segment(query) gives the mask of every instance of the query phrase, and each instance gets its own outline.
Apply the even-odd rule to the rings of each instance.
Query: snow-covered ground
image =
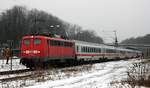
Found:
[[[29,79],[13,81],[2,83],[0,83],[0,86],[4,86],[0,88],[8,88],[6,87],[13,88],[11,87],[18,88],[22,87],[29,88],[110,88],[114,87],[110,84],[112,81],[118,81],[126,78],[127,77],[127,73],[126,72],[128,69],[133,63],[140,62],[139,60],[135,59],[130,59],[130,60],[123,61],[125,60],[117,61],[107,62],[91,64],[78,66],[61,68],[53,68],[49,70],[44,70],[42,76],[43,81],[39,81],[39,78],[34,78],[34,77]],[[22,68],[26,68],[24,66],[20,65],[19,64],[19,59],[13,61],[16,62],[16,65],[14,65],[14,69]],[[33,73],[34,76],[37,73]],[[5,70],[4,66],[2,69]],[[9,69],[9,66],[8,68],[5,69]],[[7,66],[6,64],[5,66]],[[115,86],[114,88],[116,88]]]
[[[3,71],[16,70],[22,69],[26,69],[26,67],[22,65],[19,64],[20,60],[19,58],[14,57],[12,60],[12,70],[11,67],[11,60],[9,58],[9,64],[6,64],[6,59],[0,59],[0,72]]]
[[[130,66],[132,63],[139,62],[136,60],[131,59],[133,60],[123,61],[117,61],[111,62],[99,63],[92,65],[86,65],[74,67],[75,69],[79,69],[80,67],[80,71],[79,72],[78,70],[76,75],[72,75],[68,77],[63,77],[62,79],[50,80],[45,82],[37,83],[36,83],[32,86],[26,87],[29,88],[61,88],[106,88],[110,87],[111,88],[110,82],[117,80],[120,80],[126,77],[126,73],[128,66]],[[63,74],[67,74],[62,71],[57,75]],[[70,72],[70,74],[74,74],[74,72]]]
[[[80,69],[79,73],[76,74],[79,74],[75,76],[71,76],[67,78],[63,78],[58,80],[51,80],[41,83],[37,83],[33,85],[35,86],[30,86],[26,88],[109,88],[113,87],[109,84],[113,81],[122,80],[120,79],[126,78],[126,73],[128,66],[129,66],[133,63],[138,62],[137,60],[133,60],[133,59],[131,60],[125,61],[121,60],[123,61],[111,62],[99,63],[92,65],[89,69],[89,65],[85,65],[81,67],[83,67],[83,70]],[[62,72],[61,72],[61,73],[65,74]],[[88,68],[85,67],[87,66]]]

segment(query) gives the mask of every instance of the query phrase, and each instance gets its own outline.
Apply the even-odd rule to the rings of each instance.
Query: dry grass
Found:
[[[115,81],[110,84],[113,85],[122,84],[120,85],[125,87],[126,85],[131,86],[127,88],[132,88],[139,87],[140,88],[142,86],[146,87],[150,87],[150,62],[148,61],[146,62],[135,63],[130,67],[129,68],[127,72],[127,78],[123,80],[119,81]],[[117,86],[116,88],[118,88]]]
[[[141,86],[150,87],[150,62],[143,62],[134,64],[133,65],[129,70],[127,73],[128,76],[126,82],[131,85],[134,86]]]

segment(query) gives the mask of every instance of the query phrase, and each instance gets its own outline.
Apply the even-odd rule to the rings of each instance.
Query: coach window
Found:
[[[61,45],[62,46],[64,46],[64,42],[62,40]]]
[[[67,47],[67,42],[64,42],[64,46]]]
[[[101,53],[101,48],[99,48],[99,53]]]
[[[54,41],[52,39],[50,42],[51,47],[52,46],[54,45]]]
[[[108,49],[109,54],[110,53],[113,53],[113,49]]]
[[[81,52],[83,52],[83,47],[81,45]]]
[[[58,46],[58,42],[56,41],[54,41],[54,46]]]
[[[89,47],[89,51],[91,54],[91,47]]]
[[[65,42],[65,46],[68,47],[68,42]]]
[[[54,41],[54,45],[57,46],[59,45],[59,42],[58,41]]]
[[[100,54],[102,51],[100,47],[99,52]]]
[[[96,52],[96,48],[94,48],[94,54]]]
[[[58,42],[58,46],[62,46],[62,42],[60,41],[56,41]]]
[[[95,48],[95,53],[97,53],[97,48]]]
[[[85,52],[85,47],[82,47],[82,52]]]
[[[81,48],[83,49],[83,52],[85,52],[85,47]]]
[[[88,46],[86,52],[88,53]]]
[[[93,53],[93,48],[91,48],[91,52]]]
[[[92,48],[92,52],[94,53],[94,48]]]
[[[86,47],[86,52],[88,52],[88,47]]]
[[[54,41],[52,39],[50,42],[51,47],[52,46],[54,46]]]
[[[95,48],[95,54],[97,52],[97,48]]]
[[[56,46],[60,46],[60,41],[54,41],[56,42]]]
[[[86,47],[86,52],[88,52],[88,47]]]
[[[66,46],[69,47],[70,43],[69,45],[69,42],[66,42]]]
[[[70,45],[70,43],[68,42],[66,42],[66,46],[69,47]]]
[[[86,47],[86,52],[88,52],[88,47]]]
[[[89,47],[87,47],[87,52],[89,52]]]
[[[50,43],[51,46],[56,46],[57,45],[57,41],[53,40],[51,40]]]
[[[79,46],[77,46],[76,50],[77,48],[77,52],[79,52]]]
[[[111,53],[111,49],[108,49],[108,53]]]
[[[85,47],[82,47],[82,52],[85,52]]]
[[[64,42],[64,46],[67,47],[67,42]]]
[[[60,41],[59,44],[59,46],[63,46],[64,45],[63,41]]]
[[[99,48],[97,48],[97,53],[99,53]]]
[[[90,54],[91,52],[91,47],[89,48],[90,50]]]
[[[72,43],[70,41],[69,46],[70,47],[72,47]]]
[[[99,51],[98,47],[97,49],[96,47],[96,53],[100,52]]]
[[[81,52],[84,52],[84,47],[81,47]]]
[[[34,42],[35,45],[37,45],[41,44],[41,40],[39,39],[35,39]]]
[[[92,48],[92,54],[94,52],[94,48]]]
[[[50,40],[47,40],[47,44],[50,45]]]
[[[59,46],[59,41],[55,41],[55,45],[58,46]]]
[[[105,49],[107,54],[108,52],[109,54],[109,50],[107,49]]]
[[[109,51],[107,52],[112,53],[112,50],[110,49],[107,50]]]
[[[96,48],[94,48],[94,53],[96,53]]]
[[[84,52],[86,52],[86,47],[84,47]]]
[[[30,45],[30,39],[25,39],[24,41],[24,45]]]
[[[89,46],[88,51],[90,54],[90,48]]]

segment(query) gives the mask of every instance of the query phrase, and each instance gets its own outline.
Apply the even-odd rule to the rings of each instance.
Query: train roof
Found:
[[[27,35],[29,36],[24,36],[23,39],[30,38],[43,38],[48,39],[61,41],[74,42],[74,41],[66,39],[65,39],[58,37],[52,37],[40,35]]]
[[[100,46],[104,46],[104,44],[101,44],[89,42],[84,41],[74,40],[74,41],[76,45],[87,46],[92,46],[90,47],[94,46],[92,47],[96,46],[94,47],[98,46],[96,47]]]
[[[115,49],[117,47],[111,46],[110,46],[103,44],[94,43],[82,41],[76,40],[74,40],[76,45],[89,47],[102,48]]]
[[[137,50],[128,49],[121,47],[107,46],[109,45],[95,43],[88,42],[76,40],[74,40],[75,44],[77,45],[91,47],[95,47],[99,48],[97,47],[102,48],[111,49],[115,49],[121,51],[134,52],[140,52],[138,53],[142,52]]]

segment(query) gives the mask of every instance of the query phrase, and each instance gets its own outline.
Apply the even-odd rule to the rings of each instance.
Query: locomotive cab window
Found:
[[[35,45],[37,45],[41,44],[41,39],[35,39],[34,42]]]
[[[25,39],[24,41],[24,45],[30,45],[30,39]]]
[[[64,42],[64,46],[67,47],[72,47],[74,45],[70,42]]]

